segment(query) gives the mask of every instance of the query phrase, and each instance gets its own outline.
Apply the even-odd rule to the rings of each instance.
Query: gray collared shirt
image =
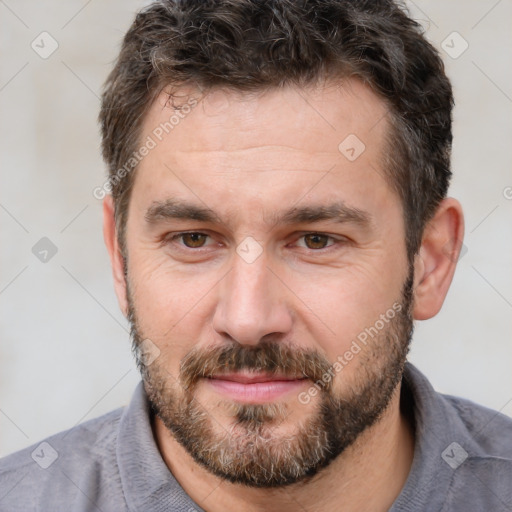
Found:
[[[148,401],[141,382],[136,389],[129,406],[85,423],[0,460],[0,512],[8,512],[85,512],[166,511],[183,512],[204,511],[185,492],[166,466],[159,452],[152,433]],[[408,362],[403,381],[402,406],[410,409],[415,426],[415,452],[411,470],[405,485],[389,512],[439,511],[446,512],[512,512],[512,419],[466,400],[437,393],[423,374]]]

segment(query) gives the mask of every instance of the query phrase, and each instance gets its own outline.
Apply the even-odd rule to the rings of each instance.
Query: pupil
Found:
[[[184,234],[185,241],[185,245],[192,247],[199,247],[204,243],[204,239],[205,235],[198,233],[189,233],[185,235]]]
[[[314,234],[312,235],[307,235],[307,240],[312,243],[310,243],[306,244],[312,248],[321,248],[325,247],[326,237],[323,235]]]

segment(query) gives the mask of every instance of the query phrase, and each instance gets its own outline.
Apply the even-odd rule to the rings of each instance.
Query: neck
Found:
[[[155,418],[154,429],[155,439],[164,460],[173,475],[190,497],[207,512],[219,512],[243,510],[249,512],[280,512],[297,511],[297,503],[307,510],[323,511],[340,510],[347,512],[363,510],[370,512],[387,511],[400,493],[409,474],[414,452],[414,440],[413,429],[408,420],[400,411],[400,391],[398,387],[387,409],[378,422],[363,432],[354,443],[326,468],[305,483],[299,483],[276,489],[258,489],[230,483],[217,477],[195,462],[169,432],[159,418]]]

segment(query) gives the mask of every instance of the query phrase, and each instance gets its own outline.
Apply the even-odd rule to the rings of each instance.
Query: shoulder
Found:
[[[116,458],[116,443],[119,424],[123,411],[123,407],[98,418],[86,422],[66,431],[59,433],[20,451],[0,459],[0,511],[26,511],[44,509],[58,510],[58,507],[66,507],[83,499],[83,493],[90,489],[91,499],[101,491],[97,485],[119,486]]]
[[[497,411],[492,410],[465,399],[442,395],[457,414],[459,422],[460,443],[455,441],[445,449],[442,455],[445,462],[451,466],[450,486],[442,512],[462,511],[491,510],[495,512],[505,512],[512,509],[512,419]]]
[[[440,393],[434,389],[426,377],[411,363],[407,363],[404,375],[404,388],[414,409],[415,422],[422,427],[422,435],[432,443],[450,440],[465,446],[474,456],[485,457],[497,457],[512,461],[512,418],[501,413],[461,397]]]
[[[455,413],[459,421],[458,423],[459,429],[463,430],[472,441],[469,446],[473,451],[475,456],[486,457],[497,457],[501,459],[507,459],[512,463],[512,418],[503,414],[498,411],[490,409],[466,399],[449,395],[440,394],[442,398]]]
[[[450,484],[442,512],[478,510],[508,511],[512,505],[512,418],[466,399],[449,395],[439,395],[453,412],[452,422],[453,441],[441,452],[441,457],[447,466]]]
[[[402,492],[392,508],[393,512],[415,510],[434,510],[446,512],[463,512],[489,510],[494,512],[512,510],[512,418],[463,398],[437,392],[425,376],[411,364],[407,362],[403,383],[404,410],[413,412],[416,439],[415,452],[410,474]]]

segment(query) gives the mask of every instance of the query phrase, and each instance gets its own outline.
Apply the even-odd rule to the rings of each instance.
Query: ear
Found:
[[[127,316],[128,308],[125,277],[124,272],[124,262],[119,245],[115,220],[113,199],[111,195],[107,195],[104,199],[103,204],[103,230],[104,240],[110,257],[114,281],[114,286],[115,290],[121,310],[125,316]]]
[[[452,198],[447,198],[440,203],[434,216],[427,225],[424,232],[420,249],[415,258],[414,308],[413,313],[414,319],[419,320],[429,319],[437,314],[441,308],[452,280],[462,246],[462,242],[464,235],[464,222],[462,208],[459,202]]]

